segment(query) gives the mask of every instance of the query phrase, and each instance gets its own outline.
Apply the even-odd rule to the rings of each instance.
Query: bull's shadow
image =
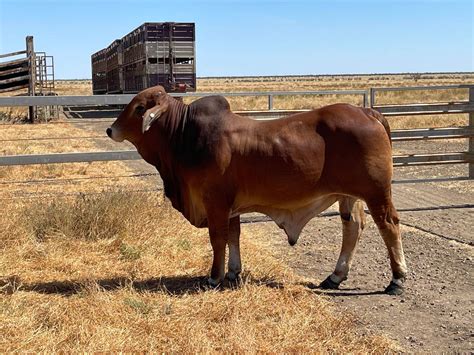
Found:
[[[308,288],[314,293],[318,295],[337,297],[347,297],[362,296],[381,295],[385,294],[382,290],[369,291],[365,291],[358,288],[352,288],[330,289],[322,289],[317,285],[311,282],[302,283],[302,285]]]
[[[143,280],[133,280],[123,277],[93,280],[59,281],[28,283],[23,283],[17,278],[10,278],[0,283],[0,293],[10,294],[16,291],[22,291],[35,292],[43,294],[56,294],[66,296],[70,296],[80,294],[86,292],[91,289],[97,289],[103,291],[113,291],[121,289],[130,289],[140,292],[159,292],[177,296],[185,294],[194,294],[211,290],[222,290],[239,288],[243,282],[259,285],[272,288],[284,288],[283,284],[271,279],[254,279],[249,277],[245,277],[240,282],[231,282],[225,281],[219,288],[213,288],[207,285],[207,277],[203,276],[168,276],[159,278],[151,278]]]

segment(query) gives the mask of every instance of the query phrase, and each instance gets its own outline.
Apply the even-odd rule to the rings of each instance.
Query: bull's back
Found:
[[[229,174],[236,179],[235,183],[241,193],[266,202],[291,201],[304,203],[308,200],[324,194],[335,193],[354,195],[364,198],[371,189],[370,184],[389,184],[391,179],[391,161],[390,142],[384,127],[375,117],[371,117],[362,109],[349,105],[339,104],[273,121],[260,121],[246,122],[231,135],[232,161]]]

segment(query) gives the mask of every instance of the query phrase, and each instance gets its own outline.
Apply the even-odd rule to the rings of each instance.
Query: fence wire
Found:
[[[158,176],[160,175],[157,173],[142,173],[138,174],[124,175],[96,176],[71,178],[56,179],[56,178],[47,179],[25,180],[18,180],[0,181],[0,185],[21,184],[63,184],[74,181],[100,180],[101,179],[111,179],[134,178],[144,178]]]
[[[90,195],[98,195],[110,193],[115,192],[138,193],[142,193],[159,192],[164,190],[160,187],[152,189],[130,190],[119,189],[112,191],[108,190],[102,191],[78,192],[65,192],[51,193],[23,192],[20,194],[14,194],[13,196],[5,197],[0,197],[0,201],[12,201],[20,199],[32,199],[48,197],[76,197]]]

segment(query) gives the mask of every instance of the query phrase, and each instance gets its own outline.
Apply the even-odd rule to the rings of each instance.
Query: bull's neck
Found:
[[[155,131],[155,134],[144,134],[141,139],[131,142],[137,149],[142,157],[149,163],[156,166],[161,165],[160,161],[164,158],[163,154],[167,155],[171,152],[172,147],[179,143],[181,133],[185,127],[187,119],[189,106],[178,100],[170,98],[169,106],[165,114],[161,117],[151,126],[150,133]]]
[[[185,128],[188,114],[188,108],[190,107],[181,101],[171,98],[170,103],[166,118],[165,117],[164,125],[166,133],[169,138],[171,144],[176,143],[176,140],[179,140],[184,129]]]

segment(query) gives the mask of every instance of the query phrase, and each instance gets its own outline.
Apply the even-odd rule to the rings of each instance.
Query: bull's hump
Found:
[[[221,96],[216,95],[214,96],[208,96],[195,101],[191,105],[192,109],[196,114],[203,115],[219,115],[230,111],[230,106],[228,102],[225,98]]]

